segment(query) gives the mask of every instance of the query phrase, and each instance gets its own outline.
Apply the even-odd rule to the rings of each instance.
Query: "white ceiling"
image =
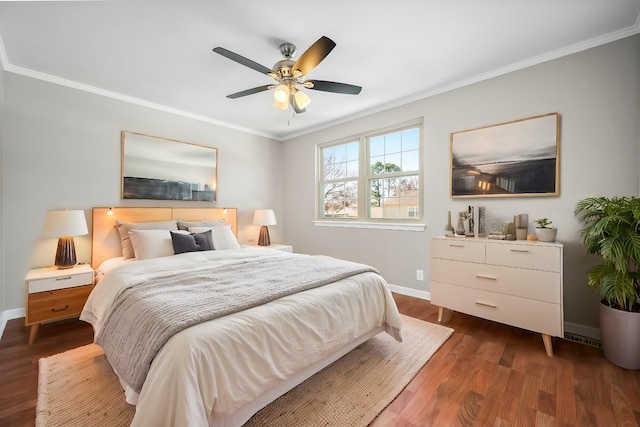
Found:
[[[210,0],[140,1],[82,1],[12,2],[0,1],[0,59],[5,70],[148,105],[281,140],[508,72],[640,32],[640,0],[468,0],[446,1],[424,0],[331,0],[282,3],[259,0],[214,1]],[[362,85],[363,91],[357,96],[306,90],[312,101],[304,114],[294,115],[291,109],[285,112],[275,109],[271,90],[233,100],[225,95],[274,82],[268,77],[212,52],[218,45],[268,67],[282,59],[277,46],[288,41],[299,47],[297,57],[323,34],[336,42],[337,46],[307,78]]]

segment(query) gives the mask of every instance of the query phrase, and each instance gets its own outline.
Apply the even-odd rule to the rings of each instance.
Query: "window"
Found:
[[[319,167],[318,186],[319,200],[318,219],[323,220],[345,220],[369,222],[417,222],[421,220],[422,193],[421,188],[422,177],[421,162],[422,139],[421,122],[414,122],[408,125],[364,135],[348,140],[319,146]]]

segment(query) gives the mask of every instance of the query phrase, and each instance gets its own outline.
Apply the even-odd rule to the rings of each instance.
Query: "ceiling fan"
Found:
[[[296,113],[302,113],[311,100],[299,87],[320,91],[356,95],[360,93],[362,87],[349,84],[320,80],[305,80],[305,76],[319,64],[332,50],[337,44],[326,36],[322,36],[295,61],[292,59],[296,51],[296,46],[290,43],[284,43],[280,45],[280,51],[285,59],[277,62],[271,69],[221,47],[217,47],[212,50],[225,57],[273,78],[278,83],[252,88],[226,96],[233,99],[269,90],[275,89],[274,96],[275,100],[274,106],[285,111],[290,103]]]

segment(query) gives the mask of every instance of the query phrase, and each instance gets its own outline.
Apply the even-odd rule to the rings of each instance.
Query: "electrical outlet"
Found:
[[[423,281],[424,280],[423,271],[424,270],[416,270],[416,280],[421,281]]]

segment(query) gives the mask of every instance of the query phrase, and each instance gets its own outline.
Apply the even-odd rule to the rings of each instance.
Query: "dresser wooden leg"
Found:
[[[438,316],[438,323],[446,323],[450,321],[452,314],[452,310],[444,308],[445,307],[439,307]]]
[[[551,336],[546,334],[542,334],[541,333],[544,344],[546,353],[549,357],[553,357],[553,352]]]
[[[31,327],[29,336],[29,340],[28,344],[31,345],[32,345],[35,339],[40,324],[37,324],[39,323],[31,325]]]

